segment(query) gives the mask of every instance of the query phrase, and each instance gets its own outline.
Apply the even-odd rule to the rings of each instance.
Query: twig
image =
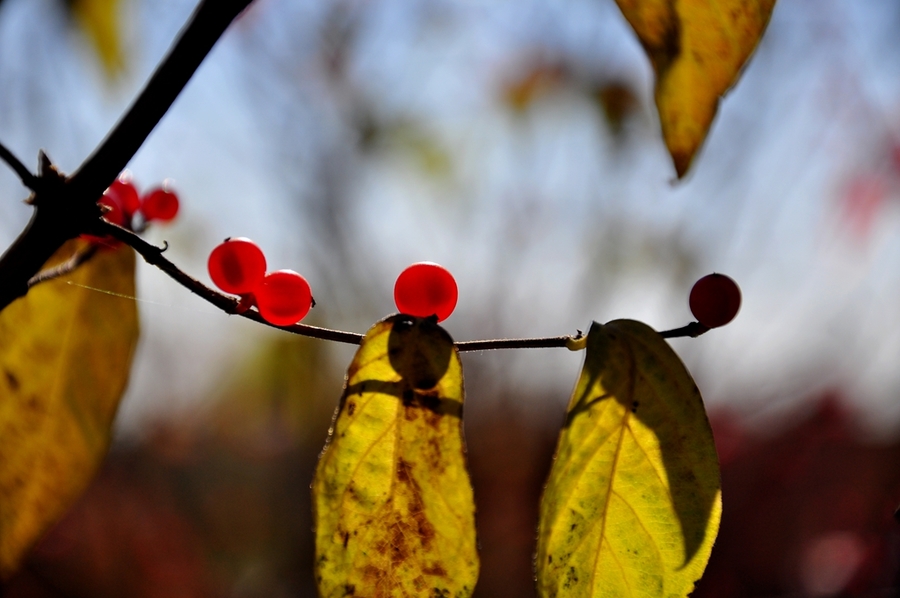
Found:
[[[129,245],[144,258],[146,262],[157,267],[190,291],[229,314],[240,316],[271,327],[309,337],[357,345],[361,343],[363,335],[355,333],[299,324],[287,326],[277,326],[266,322],[256,310],[239,309],[239,300],[215,291],[184,272],[162,255],[166,248],[160,248],[148,243],[132,232],[102,220],[96,230],[101,233],[109,235]]]
[[[157,267],[190,291],[229,314],[238,315],[265,325],[304,336],[356,345],[360,344],[364,335],[355,333],[299,324],[284,326],[273,325],[263,319],[259,312],[242,306],[239,300],[215,291],[184,272],[162,255],[165,249],[154,246],[132,232],[101,219],[96,231],[113,237],[130,246],[143,257],[146,262]],[[579,331],[578,335],[541,338],[513,339],[505,339],[456,342],[459,351],[480,351],[498,349],[568,347],[573,350],[579,350],[584,337]]]
[[[55,267],[44,270],[40,272],[28,281],[28,285],[29,289],[38,284],[44,282],[69,274],[93,257],[97,250],[97,245],[92,243],[91,245],[77,252],[68,260]]]
[[[709,331],[709,328],[698,322],[693,322],[683,327],[665,331],[658,333],[664,338],[671,338],[688,337],[695,338]]]
[[[190,291],[229,314],[240,316],[271,327],[304,336],[356,345],[360,344],[364,335],[356,333],[300,324],[279,326],[269,323],[255,310],[249,309],[238,299],[215,291],[184,272],[162,255],[168,247],[159,248],[145,241],[133,232],[101,219],[95,230],[97,234],[109,235],[130,246],[143,257],[146,262],[157,267]],[[573,351],[582,350],[585,346],[586,336],[580,331],[575,335],[514,339],[497,339],[455,342],[455,346],[461,352],[531,348],[567,348]],[[665,338],[690,336],[695,337],[710,330],[696,321],[684,327],[659,333]]]
[[[0,142],[0,158],[9,165],[11,169],[15,171],[25,186],[35,192],[37,185],[36,183],[37,177],[29,171],[27,167],[6,147]]]
[[[583,336],[580,332],[578,335],[572,336],[542,337],[534,338],[512,339],[502,339],[467,341],[456,342],[455,344],[460,352],[473,351],[481,351],[501,349],[540,348],[561,348],[566,347],[577,351],[579,347],[573,347],[573,343],[581,340]]]
[[[150,244],[130,231],[101,219],[96,229],[96,233],[109,235],[130,246],[143,257],[146,262],[157,267],[183,286],[198,296],[229,314],[236,315],[282,330],[305,336],[350,344],[359,345],[364,335],[355,333],[299,324],[287,326],[276,326],[265,321],[258,311],[242,307],[239,300],[214,290],[184,272],[162,255],[165,249]],[[518,339],[505,339],[478,341],[467,341],[455,343],[459,351],[478,351],[509,348],[534,348],[569,347],[574,349],[584,337],[579,331],[579,335],[542,338]]]

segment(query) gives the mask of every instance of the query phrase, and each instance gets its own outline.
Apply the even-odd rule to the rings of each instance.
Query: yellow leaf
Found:
[[[461,363],[450,336],[431,320],[395,315],[375,324],[367,333],[348,370],[344,391],[329,440],[318,464],[313,486],[316,551],[315,574],[321,598],[349,597],[384,598],[421,597],[464,598],[472,595],[479,567],[476,545],[473,494],[466,466],[462,425],[463,385]]]
[[[705,138],[716,112],[719,99],[735,82],[744,64],[756,46],[766,27],[776,0],[616,0],[623,14],[635,31],[650,58],[656,73],[656,99],[664,138],[680,178],[686,173],[695,154]]]
[[[70,7],[73,14],[92,42],[108,74],[114,75],[123,67],[124,61],[122,54],[118,20],[120,0],[70,0]]]
[[[705,569],[722,514],[718,463],[712,435],[699,392],[683,364],[660,335],[642,323],[622,319],[604,325],[593,323],[588,337],[585,364],[571,400],[551,472],[541,503],[536,564],[539,596],[579,598],[606,596],[687,596]]]
[[[101,250],[69,275],[38,284],[0,313],[0,579],[9,577],[19,567],[26,553],[50,526],[58,520],[89,483],[107,451],[111,424],[128,378],[133,351],[139,334],[135,300],[92,290],[97,289],[134,297],[134,251],[124,246],[116,250]],[[48,263],[49,267],[71,256],[81,241],[68,242]]]

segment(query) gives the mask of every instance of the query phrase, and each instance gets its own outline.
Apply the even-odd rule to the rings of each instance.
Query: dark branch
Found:
[[[132,232],[102,220],[97,230],[121,241],[135,249],[148,263],[157,267],[190,291],[229,314],[240,316],[271,327],[309,337],[357,345],[361,342],[364,335],[300,324],[288,326],[276,326],[266,322],[258,312],[241,305],[239,300],[215,291],[182,271],[174,264],[162,255],[164,250],[147,242]]]
[[[688,337],[695,338],[709,331],[709,328],[697,322],[692,322],[689,324],[680,328],[660,332],[660,335],[664,338],[671,338]]]
[[[40,272],[28,281],[28,285],[29,289],[37,284],[51,280],[68,274],[74,271],[81,265],[91,259],[95,254],[97,250],[97,245],[91,243],[91,245],[76,253],[68,260],[62,263],[57,266]]]
[[[511,339],[480,340],[476,341],[464,341],[455,343],[460,352],[471,351],[480,351],[502,349],[537,348],[556,348],[571,347],[571,342],[581,340],[582,334],[572,336],[545,337],[537,338]]]
[[[251,0],[202,0],[176,42],[150,79],[142,92],[120,121],[96,150],[69,179],[74,193],[82,201],[95,201],[125,167],[170,107],[220,37],[234,18],[250,4]]]
[[[51,167],[46,168],[42,167],[37,180],[40,191],[32,195],[31,200],[35,208],[28,225],[14,242],[0,258],[0,311],[29,290],[28,281],[35,276],[50,257],[61,247],[64,242],[78,235],[77,227],[84,215],[73,212],[71,202],[63,202],[65,184],[64,178]],[[100,214],[99,207],[96,211],[96,217]]]
[[[250,4],[251,0],[202,0],[176,42],[127,113],[94,152],[68,180],[59,175],[43,156],[40,171],[29,187],[36,188],[31,200],[35,210],[27,227],[0,258],[0,310],[28,292],[28,283],[39,271],[43,265],[67,240],[91,231],[100,213],[96,201],[131,159],[190,79],[202,61],[233,19]],[[10,154],[10,165],[21,164]]]
[[[37,177],[31,173],[19,159],[6,147],[0,142],[0,158],[9,165],[11,169],[15,171],[24,185],[33,191],[36,191],[37,184],[36,183]]]
[[[196,295],[229,314],[238,315],[268,326],[300,335],[350,344],[359,345],[363,338],[361,334],[299,324],[287,326],[276,326],[265,321],[258,311],[251,309],[245,301],[215,291],[184,272],[162,255],[166,248],[157,247],[145,241],[133,232],[100,219],[95,231],[99,234],[109,235],[130,246],[143,257],[146,262],[157,267]],[[579,331],[576,335],[515,339],[499,339],[455,342],[455,346],[461,352],[531,348],[567,348],[574,351],[584,349],[585,335]],[[694,322],[682,328],[661,332],[661,336],[668,338],[689,336],[695,337],[709,330],[701,324]]]
[[[95,232],[108,235],[130,246],[143,257],[146,262],[157,267],[183,286],[208,302],[231,315],[238,315],[274,328],[309,337],[357,345],[361,343],[364,335],[355,333],[299,324],[287,326],[277,326],[269,323],[263,319],[259,312],[248,308],[245,302],[214,290],[184,272],[162,255],[165,249],[150,244],[131,231],[101,220]],[[459,351],[480,351],[497,349],[569,347],[574,350],[581,348],[578,344],[585,337],[580,332],[574,336],[568,336],[522,339],[505,339],[456,342]]]

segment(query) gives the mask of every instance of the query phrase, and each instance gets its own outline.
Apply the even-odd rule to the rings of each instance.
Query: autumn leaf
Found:
[[[92,42],[108,75],[114,75],[123,67],[124,61],[122,53],[119,17],[120,0],[65,0],[75,18]]]
[[[642,323],[619,319],[606,325],[594,324],[589,333],[584,367],[570,402],[550,476],[541,501],[536,567],[539,596],[581,598],[604,596],[687,596],[705,569],[718,528],[721,514],[720,476],[712,435],[699,392],[683,364],[660,335]]]
[[[395,315],[375,324],[367,333],[350,366],[341,402],[328,442],[318,464],[313,486],[316,551],[315,576],[322,598],[353,596],[380,598],[416,596],[462,598],[472,595],[479,568],[476,546],[473,494],[466,466],[462,428],[463,385],[461,363],[449,335],[431,320]]]
[[[680,178],[687,172],[694,156],[703,142],[714,118],[720,97],[735,83],[743,66],[756,46],[766,28],[776,0],[615,0],[623,14],[631,25],[650,58],[656,74],[656,100],[664,138]]]
[[[114,250],[102,249],[69,275],[40,283],[0,313],[0,578],[8,578],[16,571],[31,546],[59,519],[90,482],[108,448],[112,421],[129,376],[131,360],[138,335],[138,321],[134,293],[135,254],[129,247]],[[51,266],[69,258],[84,241],[73,241],[66,244],[46,265]]]

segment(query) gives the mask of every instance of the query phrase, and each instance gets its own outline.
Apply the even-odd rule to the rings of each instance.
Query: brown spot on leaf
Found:
[[[9,370],[5,368],[4,372],[8,383],[10,387],[13,391],[17,391],[20,387],[20,383],[17,377]]]
[[[350,401],[347,405],[347,409],[348,415],[352,416],[354,413],[356,408],[356,404],[354,401]]]
[[[424,574],[441,577],[447,577],[447,572],[440,563],[434,563],[432,566],[423,568],[422,571]]]
[[[410,491],[409,506],[409,516],[413,521],[415,525],[411,531],[420,539],[422,547],[427,548],[435,536],[435,530],[425,513],[425,506],[422,497],[422,492],[420,486],[412,476],[411,467],[403,458],[398,460],[397,475],[398,481],[408,486]],[[409,526],[409,522],[405,525]]]

